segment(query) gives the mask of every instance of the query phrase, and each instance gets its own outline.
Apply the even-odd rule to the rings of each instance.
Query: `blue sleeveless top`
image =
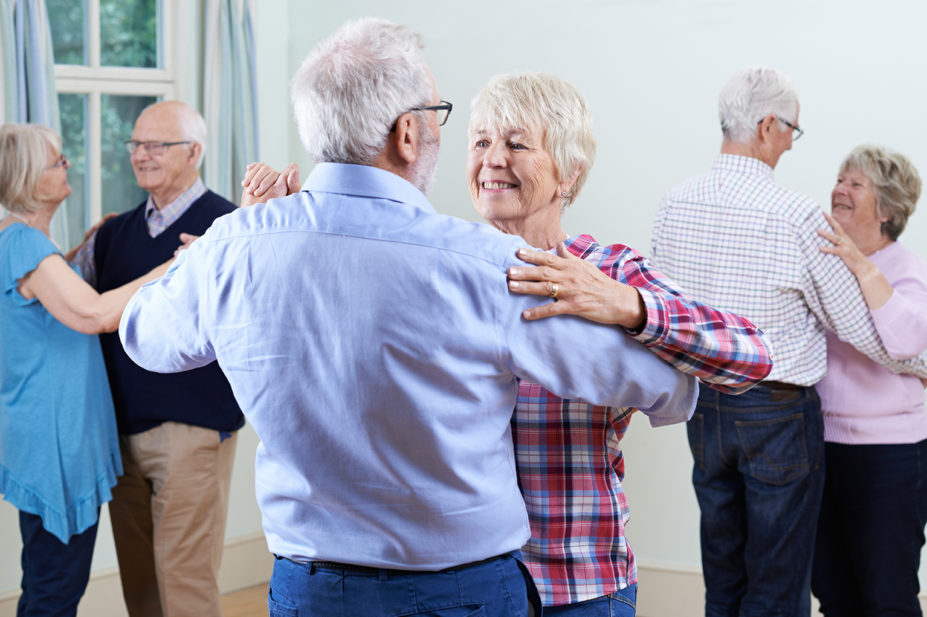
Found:
[[[26,300],[17,290],[18,280],[36,268],[45,257],[60,252],[42,232],[23,224],[13,224],[0,233],[0,494],[20,510],[41,516],[44,528],[66,544],[70,536],[82,532],[97,521],[99,506],[111,499],[111,490],[122,471],[113,406],[98,336],[79,333],[58,322],[36,299]]]

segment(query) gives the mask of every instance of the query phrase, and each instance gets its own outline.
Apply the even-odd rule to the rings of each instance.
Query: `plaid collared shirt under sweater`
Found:
[[[605,595],[636,582],[635,559],[624,536],[629,515],[628,504],[621,484],[625,469],[619,443],[628,426],[633,409],[604,408],[580,401],[561,399],[537,385],[521,382],[513,424],[519,477],[531,524],[532,537],[521,553],[537,585],[545,606],[575,603]],[[761,332],[746,319],[714,309],[675,291],[676,287],[637,252],[624,245],[599,246],[588,234],[566,240],[568,251],[593,264],[612,278],[639,288],[647,313],[645,328],[632,335],[669,363],[725,392],[741,392],[767,376],[772,364]]]
[[[174,201],[159,210],[156,206],[150,194],[146,200],[145,209],[146,223],[150,237],[155,238],[177,221],[207,190],[201,179],[197,178],[195,182]],[[83,279],[90,284],[96,286],[96,275],[94,255],[96,232],[94,232],[82,245],[70,262],[73,266],[77,266]],[[178,235],[178,247],[180,242]]]

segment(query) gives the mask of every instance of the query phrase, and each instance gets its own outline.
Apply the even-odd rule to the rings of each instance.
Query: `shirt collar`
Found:
[[[740,172],[741,173],[747,173],[773,178],[773,168],[764,162],[756,158],[745,156],[720,153],[713,164],[713,170]]]
[[[406,180],[391,172],[371,166],[337,163],[324,163],[317,163],[303,185],[302,190],[328,192],[362,197],[384,199],[408,204],[430,212],[435,212],[434,208],[422,192]]]
[[[154,212],[158,212],[162,217],[168,217],[181,214],[193,203],[206,192],[206,188],[201,179],[197,177],[196,181],[183,193],[175,200],[169,204],[158,210],[150,193],[146,202],[145,214],[146,220],[150,218]],[[174,211],[179,209],[179,213]]]

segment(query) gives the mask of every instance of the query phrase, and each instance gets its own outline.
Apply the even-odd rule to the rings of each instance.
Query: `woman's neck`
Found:
[[[859,249],[864,255],[868,257],[877,252],[885,248],[895,241],[883,235],[878,238],[868,242],[858,243],[857,245]]]
[[[18,221],[43,232],[46,236],[50,237],[50,224],[51,216],[47,214],[49,209],[42,209],[37,211],[29,213],[22,213],[9,211],[7,217],[8,222],[6,226]]]

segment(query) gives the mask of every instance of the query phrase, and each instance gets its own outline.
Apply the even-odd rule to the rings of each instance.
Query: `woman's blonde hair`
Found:
[[[41,175],[48,163],[49,152],[61,151],[61,139],[53,130],[43,125],[31,124],[6,124],[0,127],[0,204],[10,212],[31,213],[43,209],[42,196],[35,193]]]
[[[572,189],[562,198],[561,207],[565,208],[572,204],[584,184],[595,159],[596,147],[591,112],[584,96],[569,82],[551,75],[527,72],[526,73],[494,76],[472,101],[469,130],[471,135],[482,128],[521,129],[536,126],[543,131],[543,146],[551,156],[560,182],[578,174]]]

